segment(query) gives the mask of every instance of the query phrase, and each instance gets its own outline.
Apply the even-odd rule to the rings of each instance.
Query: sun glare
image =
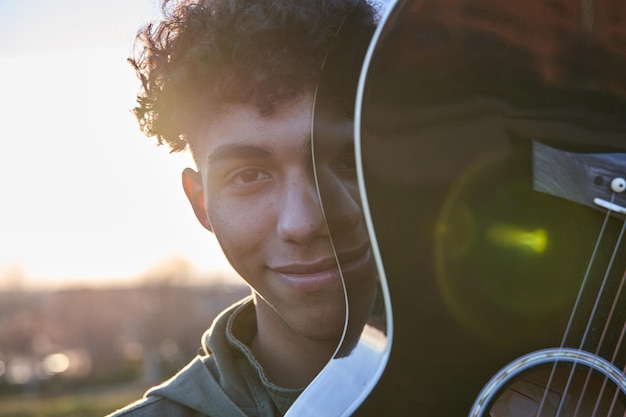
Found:
[[[0,37],[15,39],[18,45],[0,44],[0,113],[3,117],[0,162],[0,286],[31,279],[52,282],[74,281],[97,282],[128,279],[142,274],[168,259],[185,258],[201,271],[230,270],[215,240],[197,224],[180,185],[180,171],[193,163],[188,155],[170,155],[165,148],[159,149],[141,134],[131,114],[138,83],[126,59],[130,53],[134,33],[153,11],[151,0],[106,2],[111,19],[122,10],[131,14],[113,25],[94,7],[86,7],[83,2],[64,0],[53,9],[61,15],[72,9],[73,19],[60,15],[58,22],[50,15],[44,17],[41,10],[32,16],[18,7],[10,8],[9,14],[28,21],[28,28],[39,28],[41,32],[25,34],[16,23],[0,31]],[[63,27],[65,35],[55,40],[50,21]],[[41,1],[44,11],[53,3]],[[40,48],[33,38],[50,47]],[[85,30],[86,22],[96,26]],[[67,32],[75,34],[69,39]]]

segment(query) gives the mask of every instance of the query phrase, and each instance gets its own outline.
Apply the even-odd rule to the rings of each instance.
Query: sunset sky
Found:
[[[27,0],[16,2],[0,0],[0,256],[0,287],[22,278],[47,284],[78,280],[95,284],[124,281],[184,257],[200,271],[222,270],[228,266],[212,236],[197,223],[180,185],[180,171],[192,163],[187,155],[170,155],[165,147],[158,148],[139,131],[131,112],[138,84],[126,59],[130,53],[134,36],[139,26],[157,13],[152,0]]]

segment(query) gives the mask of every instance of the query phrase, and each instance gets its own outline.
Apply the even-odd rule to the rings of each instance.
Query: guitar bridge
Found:
[[[541,192],[598,209],[600,207],[622,214],[626,214],[626,195],[624,195],[623,178],[626,174],[626,153],[581,153],[565,151],[551,147],[537,141],[533,141],[532,157],[533,169],[533,190]]]

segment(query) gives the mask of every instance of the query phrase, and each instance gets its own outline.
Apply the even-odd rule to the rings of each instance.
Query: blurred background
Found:
[[[213,237],[198,224],[180,186],[180,171],[192,163],[188,154],[171,154],[141,134],[130,111],[139,85],[127,60],[138,28],[158,15],[158,0],[25,0],[18,2],[0,1],[0,416],[101,416],[140,396],[147,387],[170,376],[197,354],[201,335],[219,311],[248,292],[228,266]]]

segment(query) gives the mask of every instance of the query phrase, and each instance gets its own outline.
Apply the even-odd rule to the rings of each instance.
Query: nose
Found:
[[[280,239],[287,241],[301,243],[306,243],[318,237],[328,236],[328,231],[315,185],[309,181],[297,182],[295,181],[287,185],[281,201],[276,204],[280,204],[277,225],[277,232]]]
[[[316,186],[312,181],[294,182],[288,186],[280,206],[277,231],[280,238],[286,241],[305,243],[317,237],[328,237],[329,233],[335,236],[354,231],[360,224],[362,217],[362,211],[358,194],[334,175],[321,175],[318,179],[320,186],[321,200]]]

